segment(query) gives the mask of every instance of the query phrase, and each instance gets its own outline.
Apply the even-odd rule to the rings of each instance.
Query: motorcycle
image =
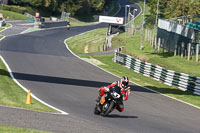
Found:
[[[116,92],[111,89],[102,96],[99,102],[97,102],[95,107],[94,110],[94,114],[97,115],[108,116],[108,114],[112,112],[119,104],[122,100],[122,96]]]
[[[66,26],[66,27],[68,31],[71,27],[70,23],[68,22]]]

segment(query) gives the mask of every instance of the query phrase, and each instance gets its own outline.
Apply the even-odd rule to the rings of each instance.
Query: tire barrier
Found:
[[[153,65],[153,64],[136,59],[135,58],[128,55],[117,52],[115,52],[114,57],[114,62],[121,64],[137,73],[139,73],[145,76],[150,77],[169,86],[174,86],[181,90],[193,92],[193,94],[195,94],[200,95],[200,77],[197,77],[193,76],[183,73],[176,72],[171,70],[168,70],[164,68],[157,65]]]

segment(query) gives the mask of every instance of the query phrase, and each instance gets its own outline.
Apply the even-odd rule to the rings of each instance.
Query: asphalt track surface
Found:
[[[106,26],[102,24],[98,25],[76,27],[72,27],[69,31],[64,28],[59,28],[40,31],[12,36],[7,37],[0,42],[0,53],[10,67],[15,78],[26,88],[31,89],[32,93],[45,102],[70,114],[68,115],[60,115],[31,111],[27,110],[15,109],[4,107],[0,107],[0,124],[4,124],[9,125],[55,132],[76,132],[85,133],[92,132],[135,133],[196,133],[200,132],[200,110],[191,106],[164,96],[153,92],[133,84],[131,85],[132,89],[129,99],[125,104],[125,111],[121,113],[113,111],[108,118],[94,115],[93,110],[98,92],[98,88],[120,79],[74,56],[66,47],[64,43],[65,39],[84,32]],[[129,3],[124,1],[120,4],[125,5]],[[122,15],[125,12],[121,11],[118,16]]]

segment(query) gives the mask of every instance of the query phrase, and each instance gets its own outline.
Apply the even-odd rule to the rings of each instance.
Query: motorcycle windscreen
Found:
[[[100,103],[103,104],[105,103],[105,93],[101,98]]]
[[[121,89],[117,86],[114,86],[112,89],[113,91],[119,93],[120,94],[121,93]]]

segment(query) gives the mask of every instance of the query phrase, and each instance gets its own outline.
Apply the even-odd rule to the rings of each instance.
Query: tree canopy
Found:
[[[200,1],[198,0],[159,0],[159,11],[158,14],[159,18],[163,18],[165,19],[177,17],[183,16],[190,15],[200,14]],[[150,25],[151,25],[155,23],[155,20],[157,12],[157,2],[158,0],[150,0],[146,2],[150,8],[149,12],[151,13],[149,14],[151,15],[147,16],[147,20]]]
[[[9,4],[14,5],[27,6],[32,7],[36,9],[40,9],[45,10],[51,13],[61,12],[63,11],[70,12],[72,16],[73,15],[80,12],[81,10],[81,13],[89,13],[92,11],[100,11],[103,9],[104,5],[107,0],[9,0]]]

